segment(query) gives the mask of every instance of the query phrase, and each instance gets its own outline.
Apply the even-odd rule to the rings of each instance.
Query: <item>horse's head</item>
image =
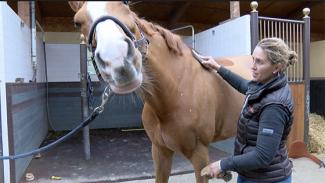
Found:
[[[98,68],[104,80],[110,84],[112,90],[116,93],[129,93],[139,88],[142,82],[143,78],[141,71],[142,63],[142,56],[140,52],[136,47],[133,38],[139,38],[141,35],[133,18],[128,6],[119,1],[105,2],[85,2],[71,1],[69,3],[71,7],[76,13],[74,17],[74,22],[76,26],[80,28],[81,33],[88,36],[88,42],[93,49],[94,57]],[[128,30],[123,29],[123,24],[127,29]]]

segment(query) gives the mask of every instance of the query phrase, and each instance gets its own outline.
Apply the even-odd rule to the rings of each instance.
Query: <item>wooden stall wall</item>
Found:
[[[294,107],[295,107],[294,111],[294,115],[293,124],[291,128],[291,131],[289,135],[287,145],[288,143],[288,147],[292,142],[297,140],[304,141],[304,104],[305,106],[304,95],[305,91],[304,86],[305,88],[304,83],[290,83],[291,91],[292,89],[292,94],[294,102]]]
[[[46,112],[46,91],[44,83],[6,83],[7,101],[7,113],[9,136],[9,154],[18,154],[30,151],[35,149],[39,147],[47,134],[48,130]],[[32,159],[32,157],[29,157],[10,161],[11,182],[18,182]]]

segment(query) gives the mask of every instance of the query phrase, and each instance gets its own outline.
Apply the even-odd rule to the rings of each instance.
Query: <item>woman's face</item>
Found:
[[[252,53],[253,60],[252,71],[252,75],[253,79],[252,80],[263,84],[267,82],[275,76],[280,70],[280,68],[278,64],[272,64],[271,61],[268,60],[266,55],[263,49],[257,46],[254,50],[253,55]]]

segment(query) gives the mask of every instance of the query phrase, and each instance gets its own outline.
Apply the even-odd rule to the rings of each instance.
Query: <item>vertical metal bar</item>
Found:
[[[259,26],[258,30],[259,40],[263,39],[262,32],[262,26],[263,20],[258,20],[259,24],[257,25]]]
[[[282,22],[282,23],[282,38],[285,42],[285,30],[284,27],[285,29],[284,22]]]
[[[296,51],[296,33],[295,29],[296,31],[295,27],[296,27],[294,23],[292,23],[292,50],[295,51]],[[295,65],[291,66],[294,68],[292,68],[293,74],[293,80],[295,83],[296,79],[296,67]]]
[[[292,49],[292,25],[293,24],[289,23],[289,48]],[[293,77],[292,74],[293,76],[292,72],[292,69],[293,68],[289,67],[290,79],[291,82]]]
[[[304,22],[304,26],[303,39],[304,40],[303,47],[303,67],[304,69],[303,76],[305,83],[305,117],[304,130],[305,128],[304,139],[305,143],[308,144],[309,139],[308,138],[309,129],[309,125],[310,99],[310,59],[309,61],[310,55],[310,17],[308,16],[310,11],[310,10],[306,8],[303,10],[305,15],[303,18]]]
[[[296,52],[298,56],[298,59],[296,64],[294,65],[296,65],[297,73],[297,82],[299,82],[300,78],[299,63],[299,43],[300,45],[299,38],[299,24],[296,24]]]
[[[275,37],[279,37],[278,34],[278,29],[277,31],[278,25],[277,27],[278,23],[279,22],[274,22],[275,24]]]
[[[300,45],[299,58],[300,72],[301,76],[300,74],[301,81],[303,81],[303,30],[302,26],[304,26],[300,24]]]
[[[81,105],[82,119],[85,120],[89,115],[89,107],[88,102],[87,87],[88,89],[87,82],[87,47],[84,41],[83,40],[80,44],[80,74],[81,94]],[[89,127],[88,125],[83,128],[83,139],[84,149],[85,159],[88,160],[90,159],[90,146],[89,131]]]
[[[270,21],[268,19],[267,24],[267,29],[265,30],[269,31],[267,33],[267,37],[270,37],[270,27],[269,23]]]
[[[264,34],[263,38],[266,38],[266,22],[267,21],[263,20],[263,34]]]
[[[285,26],[285,42],[288,46],[288,24],[286,21]],[[288,79],[289,81],[289,72],[287,67],[286,72]]]
[[[252,12],[251,10],[250,16],[251,14],[250,18],[252,19],[250,19],[251,31],[251,53],[252,53],[254,49],[258,42],[258,11],[254,10]]]

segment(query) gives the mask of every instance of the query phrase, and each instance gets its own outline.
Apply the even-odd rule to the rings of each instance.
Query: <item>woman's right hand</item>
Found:
[[[220,65],[215,61],[213,57],[209,56],[203,56],[201,57],[202,59],[202,64],[207,67],[211,69],[217,70],[218,71],[220,69],[221,65]]]

